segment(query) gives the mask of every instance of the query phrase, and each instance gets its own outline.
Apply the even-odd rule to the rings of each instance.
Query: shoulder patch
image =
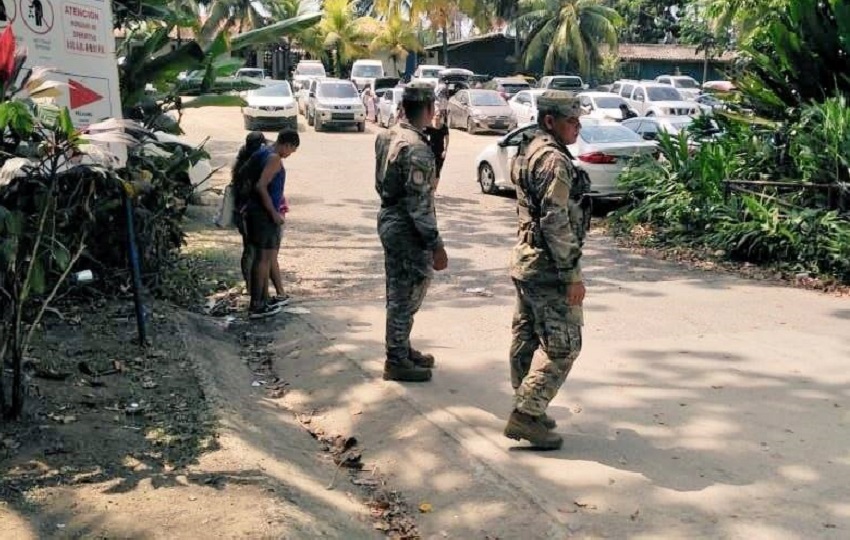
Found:
[[[414,185],[420,186],[425,183],[425,173],[423,169],[419,168],[413,168],[411,175],[411,180]]]

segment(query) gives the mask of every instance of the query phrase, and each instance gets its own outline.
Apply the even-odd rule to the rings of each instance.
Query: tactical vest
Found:
[[[570,199],[575,203],[569,210],[574,233],[582,246],[589,227],[592,214],[591,183],[588,174],[572,164],[572,157],[567,148],[561,145],[551,136],[540,131],[536,131],[531,134],[527,134],[521,143],[511,171],[511,178],[516,187],[518,204],[517,209],[519,220],[519,234],[522,241],[532,247],[545,248],[540,222],[542,210],[539,197],[548,190],[548,185],[539,187],[539,193],[533,194],[530,181],[530,176],[540,160],[553,152],[564,154],[572,169],[572,184],[570,188]]]

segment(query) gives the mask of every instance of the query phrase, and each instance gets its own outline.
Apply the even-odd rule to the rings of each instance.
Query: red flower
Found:
[[[0,37],[0,84],[7,85],[12,82],[11,79],[15,72],[15,59],[16,43],[11,24],[8,24]]]

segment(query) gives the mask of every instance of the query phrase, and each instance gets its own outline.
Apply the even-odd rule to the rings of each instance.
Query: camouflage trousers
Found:
[[[386,294],[386,332],[385,336],[387,361],[392,362],[406,361],[409,357],[410,347],[410,336],[415,316],[421,307],[431,281],[431,270],[429,266],[423,267],[422,260],[428,260],[429,255],[413,258],[385,250]]]
[[[515,390],[515,407],[518,411],[535,416],[542,415],[565,381],[581,350],[582,342],[582,309],[578,306],[568,306],[566,285],[544,285],[514,280],[517,293],[517,302],[512,325],[512,343],[510,353],[510,362],[512,385]]]

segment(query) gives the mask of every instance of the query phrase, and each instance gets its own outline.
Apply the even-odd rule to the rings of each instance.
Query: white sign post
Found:
[[[75,126],[81,128],[108,118],[121,118],[121,107],[114,39],[112,29],[112,3],[105,0],[0,0],[0,31],[11,23],[18,45],[27,47],[28,54],[25,68],[40,66],[56,70],[48,77],[68,84],[60,88],[62,95],[55,100],[57,105],[68,108]]]

